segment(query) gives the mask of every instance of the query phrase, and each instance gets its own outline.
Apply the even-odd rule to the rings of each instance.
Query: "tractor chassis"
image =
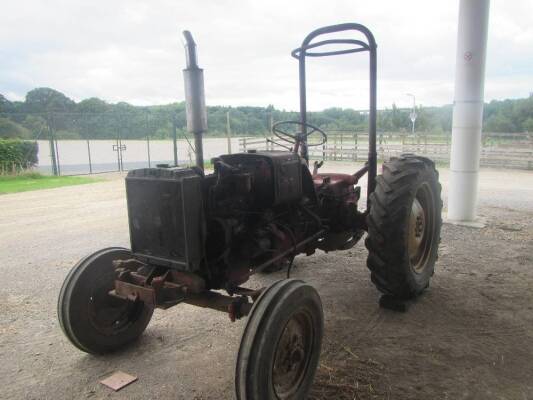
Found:
[[[204,280],[196,275],[169,269],[162,269],[158,267],[150,267],[136,259],[114,261],[115,272],[117,277],[114,284],[115,288],[109,292],[110,295],[131,302],[141,302],[152,308],[167,309],[180,303],[184,303],[228,313],[230,320],[234,321],[248,315],[253,301],[260,295],[263,289],[255,290],[239,287],[234,288],[230,296],[206,289]]]

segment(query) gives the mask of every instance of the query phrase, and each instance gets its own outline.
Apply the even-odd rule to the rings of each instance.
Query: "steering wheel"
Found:
[[[327,140],[327,135],[324,131],[317,127],[310,124],[297,121],[282,121],[275,123],[272,127],[272,131],[276,137],[286,142],[293,144],[300,143],[304,139],[308,137],[315,132],[317,132],[321,135],[322,139],[319,143],[307,144],[308,147],[317,146],[324,144]],[[290,133],[283,129],[279,127],[283,125],[295,125],[306,128],[304,133]]]

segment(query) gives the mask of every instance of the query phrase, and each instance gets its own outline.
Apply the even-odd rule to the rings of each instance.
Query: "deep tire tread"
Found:
[[[383,172],[376,180],[376,188],[370,197],[370,211],[367,218],[368,230],[368,236],[365,241],[369,254],[366,264],[371,272],[371,280],[380,291],[386,294],[405,299],[411,298],[420,294],[429,285],[429,278],[434,274],[434,263],[437,258],[437,248],[440,241],[440,231],[442,223],[441,213],[442,209],[441,186],[438,180],[438,173],[433,162],[424,157],[407,154],[389,161],[383,164]],[[427,278],[415,277],[411,269],[406,244],[409,214],[416,191],[421,182],[429,183],[435,199],[434,209],[436,240],[432,249]]]

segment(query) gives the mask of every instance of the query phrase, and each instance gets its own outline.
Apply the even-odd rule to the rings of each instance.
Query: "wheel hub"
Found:
[[[311,353],[310,348],[312,341],[312,330],[309,318],[302,313],[291,318],[285,328],[279,341],[275,356],[273,370],[273,383],[275,392],[280,399],[290,398],[291,395],[297,391],[305,375]]]
[[[421,273],[425,268],[430,255],[431,245],[433,239],[433,223],[434,225],[433,209],[434,205],[430,190],[425,184],[418,189],[412,204],[409,221],[408,234],[408,252],[412,268],[417,273]]]
[[[88,310],[89,319],[94,328],[105,335],[114,335],[121,331],[126,330],[137,318],[142,308],[139,302],[119,299],[109,295],[109,291],[113,288],[112,282],[102,277],[93,285],[95,286],[89,299]]]

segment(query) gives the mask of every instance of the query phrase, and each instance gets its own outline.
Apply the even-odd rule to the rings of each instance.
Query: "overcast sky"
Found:
[[[208,105],[269,105],[292,110],[298,109],[298,62],[290,56],[290,51],[298,46],[307,33],[321,26],[345,22],[360,22],[372,30],[378,44],[378,107],[383,108],[391,105],[408,106],[411,100],[404,93],[415,93],[418,102],[428,106],[446,104],[453,102],[453,86],[458,9],[459,0],[409,0],[291,1],[265,0],[259,1],[155,0],[142,2],[113,0],[101,1],[54,0],[42,1],[3,1],[0,17],[0,92],[12,100],[22,100],[27,91],[42,86],[52,87],[77,100],[95,96],[110,102],[124,101],[139,105],[160,104],[183,100],[182,69],[185,63],[180,31],[189,29],[197,41],[200,65],[205,71],[206,93]],[[485,100],[525,97],[533,90],[533,0],[493,0],[491,4]],[[334,106],[367,109],[367,64],[366,53],[313,60],[309,65],[309,108],[313,110]]]

